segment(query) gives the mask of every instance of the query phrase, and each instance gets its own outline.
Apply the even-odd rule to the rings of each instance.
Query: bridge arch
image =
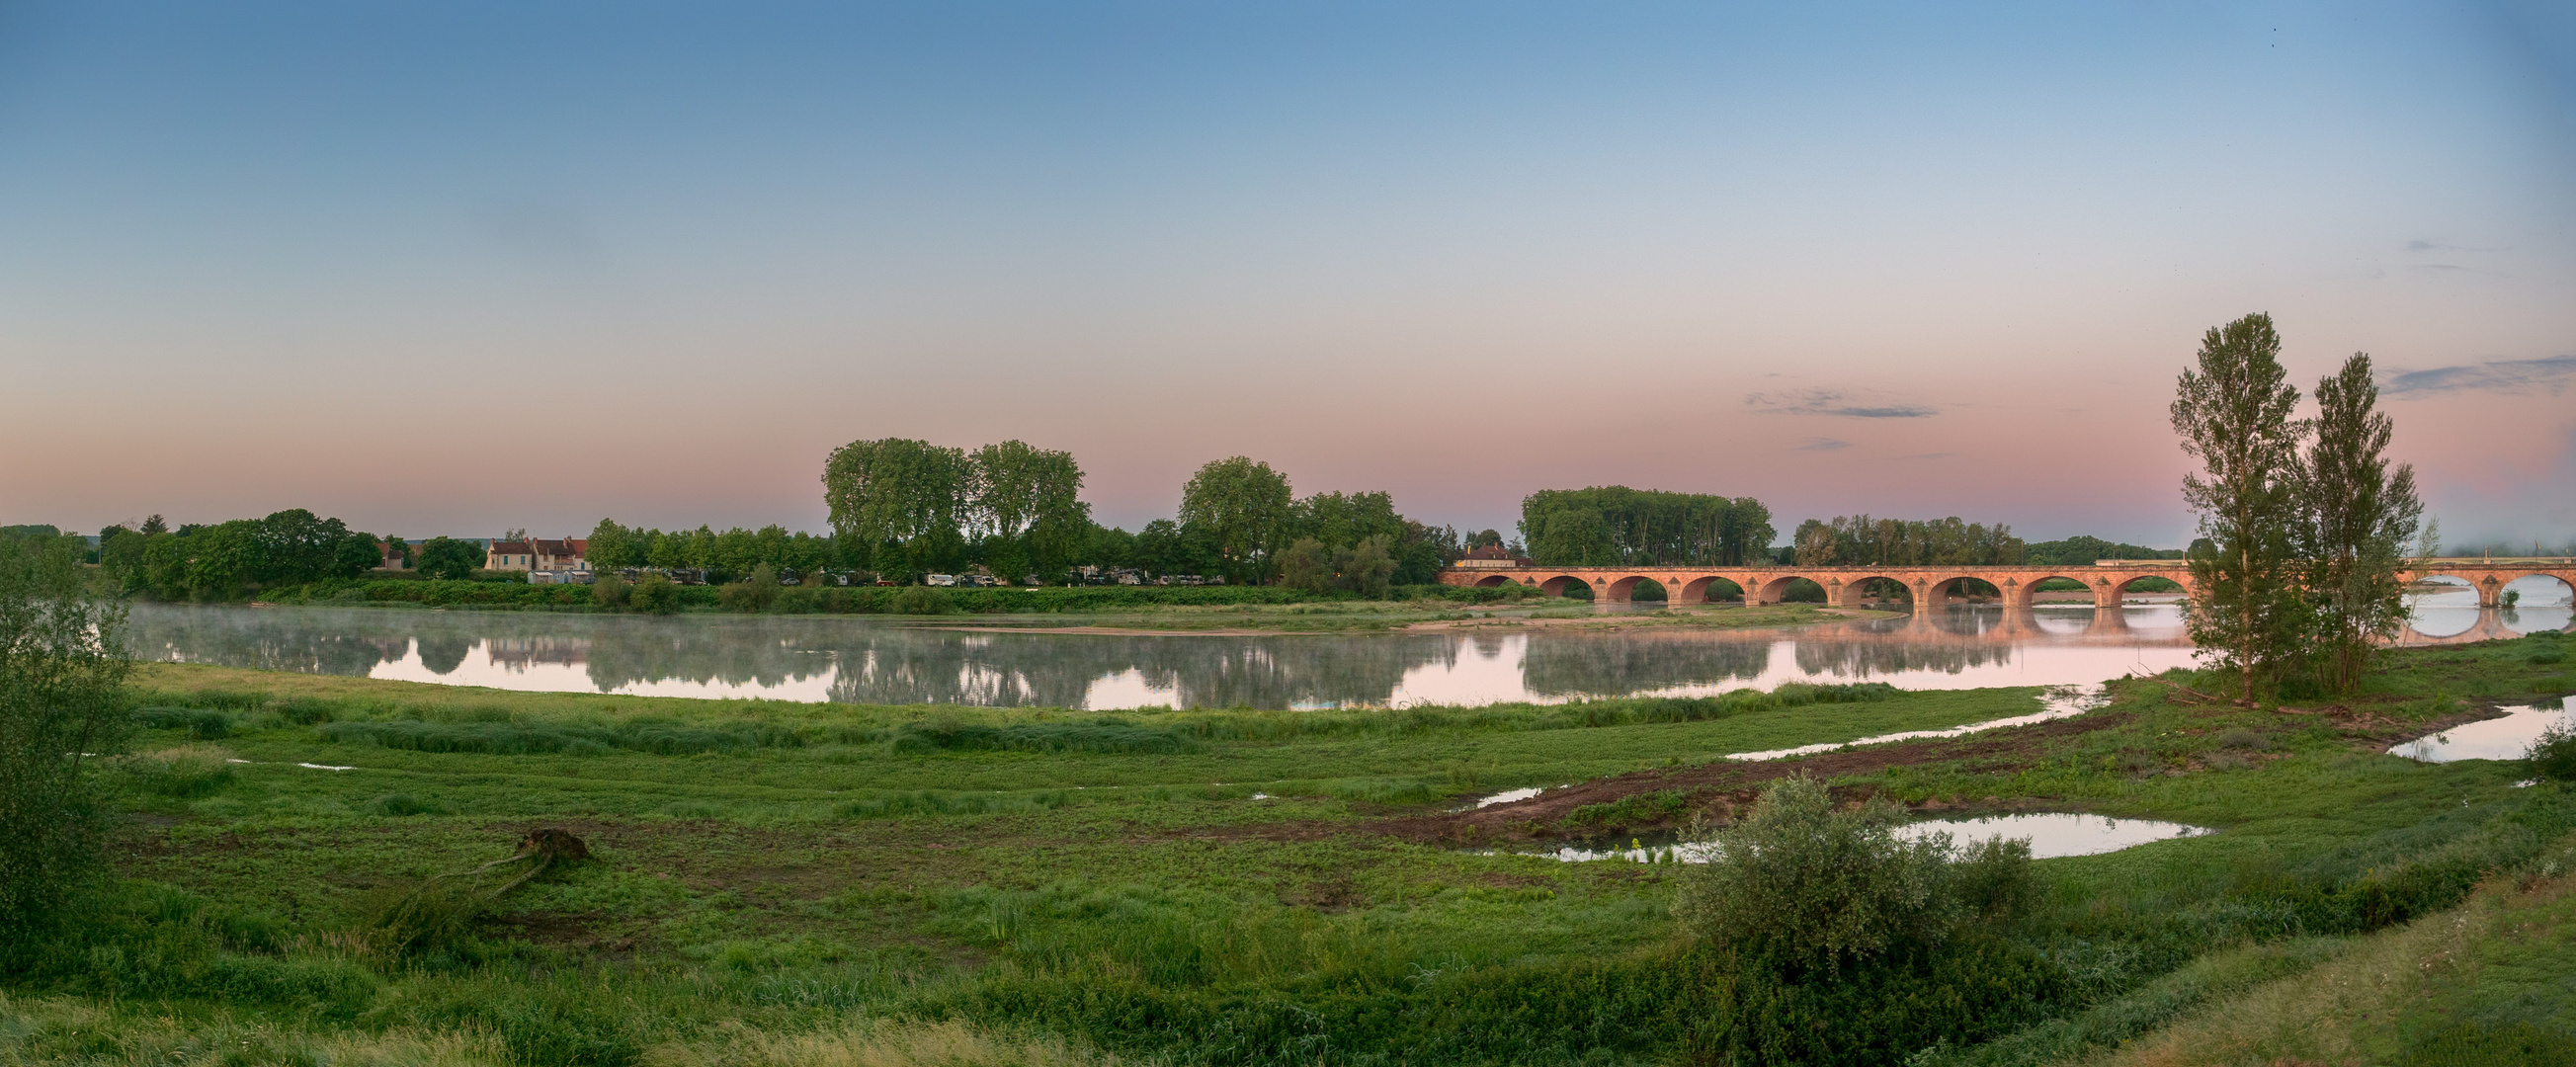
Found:
[[[1897,591],[1908,605],[1915,603],[1917,592],[1915,587],[1893,573],[1876,573],[1850,577],[1837,591],[1829,587],[1832,601],[1839,607],[1860,608],[1876,597],[1872,594],[1891,588]],[[1889,583],[1873,591],[1873,585],[1882,582]]]
[[[2108,596],[2109,604],[2116,605],[2122,603],[2138,583],[2154,580],[2173,583],[2182,587],[2182,593],[2187,596],[2190,587],[2188,571],[2175,572],[2152,572],[2135,574],[2124,577],[2110,585]]]
[[[2576,605],[2576,571],[2551,569],[2529,571],[2506,580],[2500,588],[2500,594],[2519,593],[2517,606],[2526,607],[2537,606]]]
[[[1608,602],[1629,602],[1642,586],[1651,583],[1669,599],[1672,595],[1670,587],[1649,575],[1632,574],[1614,579],[1595,587],[1597,597]]]
[[[2107,578],[2097,575],[2089,575],[2078,572],[2070,573],[2061,572],[2018,576],[2020,583],[2016,586],[2003,586],[2006,600],[2015,607],[2035,607],[2038,603],[2039,587],[2047,581],[2061,579],[2076,582],[2090,594],[2095,605],[2101,604],[2109,584]]]
[[[1728,599],[1745,599],[1750,603],[1745,586],[1732,579],[1722,576],[1700,576],[1683,581],[1673,603],[1708,603]]]
[[[1918,607],[1938,606],[1972,595],[1986,595],[1969,590],[1964,583],[1974,582],[1996,590],[1994,595],[2001,599],[2002,588],[1983,575],[1956,571],[1933,571],[1943,577],[1927,579],[1918,578],[1915,601]]]
[[[1489,588],[1515,584],[1521,584],[1521,580],[1509,575],[1496,574],[1483,577],[1474,582],[1474,587]]]
[[[1599,594],[1597,587],[1589,580],[1570,574],[1558,574],[1539,581],[1539,586],[1547,595],[1559,597],[1569,596],[1571,590],[1578,586],[1583,588],[1585,600],[1597,598]]]

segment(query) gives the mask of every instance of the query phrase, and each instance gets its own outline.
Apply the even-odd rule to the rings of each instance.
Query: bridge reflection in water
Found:
[[[2192,652],[2174,604],[2111,608],[1955,604],[1921,613],[1783,630],[1724,630],[1672,625],[1610,630],[1533,627],[1277,637],[960,632],[841,618],[650,617],[139,605],[129,646],[144,658],[522,690],[1106,709],[1147,705],[1282,708],[1565,700],[1636,694],[1695,695],[1793,681],[1886,681],[1909,689],[2082,683],[2189,664]],[[2426,610],[2412,644],[2451,644],[2568,625],[2567,608],[2480,609],[2471,604]]]

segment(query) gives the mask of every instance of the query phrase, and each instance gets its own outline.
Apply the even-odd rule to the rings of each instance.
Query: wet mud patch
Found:
[[[2135,713],[2098,711],[2083,716],[1953,739],[1894,743],[1766,761],[1724,761],[1693,767],[1638,772],[1551,789],[1531,799],[1457,812],[1384,820],[1364,829],[1420,844],[1454,845],[1566,839],[1578,835],[1567,828],[1580,809],[1615,805],[1655,793],[1680,792],[1680,803],[1667,815],[1620,824],[1621,831],[1678,827],[1706,814],[1715,822],[1730,819],[1733,810],[1751,802],[1765,784],[1802,772],[1824,779],[1876,774],[1890,768],[1956,763],[2002,770],[2034,765],[2056,741],[2134,722]]]

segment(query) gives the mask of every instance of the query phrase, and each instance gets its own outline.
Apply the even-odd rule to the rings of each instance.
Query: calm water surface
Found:
[[[373,609],[135,606],[130,645],[140,658],[524,690],[881,703],[950,703],[1115,709],[1141,706],[1299,708],[1567,700],[1622,695],[1701,695],[1791,681],[1882,681],[1913,689],[2080,684],[2189,664],[2192,654],[2176,605],[2132,605],[2113,613],[2082,606],[1954,606],[1918,615],[1781,630],[1716,631],[1677,627],[1589,633],[1531,627],[1482,631],[1261,637],[971,632],[868,618],[654,617]],[[2479,612],[2470,593],[2429,596],[2417,616],[2426,641],[2567,626],[2566,596],[2560,586],[2554,606],[2529,592],[2518,612]]]

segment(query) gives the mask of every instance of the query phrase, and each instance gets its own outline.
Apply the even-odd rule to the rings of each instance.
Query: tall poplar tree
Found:
[[[871,570],[917,573],[962,554],[962,525],[971,469],[966,452],[911,439],[889,438],[854,442],[837,449],[829,456],[823,476],[830,523],[854,553],[865,553]]]
[[[2334,693],[2356,690],[2377,639],[2393,635],[2404,625],[2407,615],[2398,574],[2417,531],[2422,510],[2410,464],[2391,467],[2385,453],[2393,431],[2390,416],[2374,409],[2378,394],[2367,353],[2355,353],[2337,374],[2320,380],[2315,436],[2300,470],[2305,507],[2297,547],[2304,561],[2321,678]]]
[[[2278,360],[2280,341],[2269,315],[2257,313],[2206,331],[2195,367],[2182,373],[2170,414],[2184,451],[2205,468],[2185,477],[2185,502],[2198,514],[2200,534],[2188,561],[2196,588],[2186,619],[2194,642],[2238,675],[2239,700],[2252,702],[2259,672],[2270,673],[2293,649],[2304,626],[2293,535],[2299,523],[2299,447],[2305,426],[2291,417],[2299,396]]]

